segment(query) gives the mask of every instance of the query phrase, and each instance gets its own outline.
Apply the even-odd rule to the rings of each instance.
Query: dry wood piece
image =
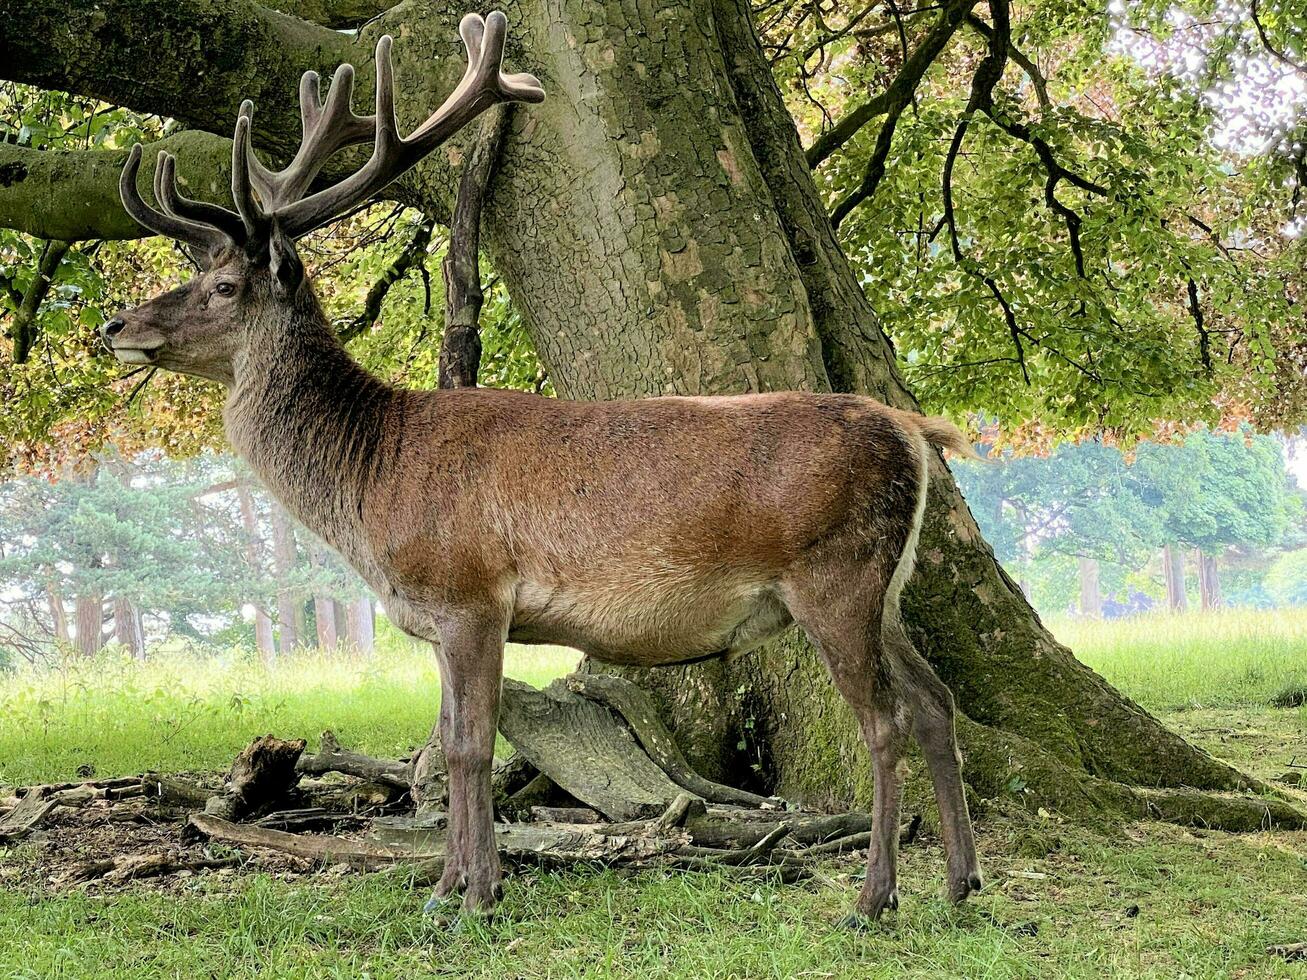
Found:
[[[645,823],[640,829],[645,832],[620,835],[604,834],[604,825],[548,824],[495,824],[495,836],[499,853],[509,860],[551,864],[563,864],[585,861],[613,864],[642,864],[672,854],[689,843],[689,834],[677,827],[663,834],[649,833],[652,823]],[[397,852],[404,851],[412,858],[444,856],[448,829],[443,819],[432,817],[407,818],[395,817],[374,820],[371,838]]]
[[[293,831],[337,825],[341,823],[361,823],[365,819],[355,814],[333,811],[320,807],[310,807],[297,809],[277,811],[266,815],[254,822],[256,826],[273,829]]]
[[[227,819],[237,819],[271,809],[291,793],[299,779],[296,764],[306,745],[304,739],[282,740],[270,734],[254,740],[237,756],[231,768],[224,793],[210,798],[205,808],[208,813]]]
[[[0,822],[0,843],[18,840],[30,834],[59,803],[47,787],[37,787],[30,790],[19,802]]]
[[[99,879],[107,883],[119,883],[135,879],[165,875],[185,871],[198,871],[237,866],[241,860],[236,857],[218,858],[184,859],[174,853],[161,852],[123,855],[108,859],[89,861],[66,872],[55,881],[56,886],[63,887]]]
[[[1271,945],[1267,947],[1267,953],[1290,961],[1307,960],[1307,942]]]
[[[317,754],[300,756],[294,768],[300,773],[316,775],[334,771],[407,790],[410,784],[410,764],[404,761],[379,759],[341,748],[333,731],[324,731],[321,736]]]
[[[504,680],[499,730],[534,766],[578,800],[595,808],[611,820],[626,821],[656,816],[684,791],[639,748],[627,728],[606,708],[569,691],[565,683],[557,681],[541,692],[517,680]]]
[[[569,690],[606,707],[621,717],[630,727],[640,745],[654,762],[678,785],[707,801],[757,807],[770,802],[764,797],[706,779],[692,768],[659,715],[648,693],[634,683],[614,675],[600,674],[571,674],[565,680]]]
[[[210,797],[214,795],[212,790],[173,775],[153,773],[147,773],[142,779],[142,787],[146,796],[164,803],[188,809],[199,809],[204,807]]]
[[[775,811],[763,811],[735,808],[711,807],[702,815],[689,817],[686,825],[697,845],[722,849],[734,849],[751,847],[774,831],[779,824],[785,824],[796,844],[803,846],[819,844],[870,831],[871,819],[870,814],[859,812],[832,815]]]
[[[534,820],[540,822],[570,824],[598,824],[601,818],[597,812],[587,807],[569,807],[531,806],[531,815]]]
[[[347,864],[354,868],[373,869],[386,866],[400,859],[439,856],[438,854],[406,854],[382,845],[325,835],[295,834],[252,825],[238,824],[207,813],[193,814],[188,824],[206,838],[248,846],[272,849],[324,864]]]

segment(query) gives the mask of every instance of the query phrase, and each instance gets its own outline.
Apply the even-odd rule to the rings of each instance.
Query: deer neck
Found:
[[[238,359],[224,414],[228,439],[268,488],[300,521],[352,560],[362,560],[362,514],[367,496],[385,484],[393,462],[394,440],[387,437],[387,419],[392,413],[398,392],[353,361],[313,301],[311,309],[300,309],[276,324],[261,324],[251,334],[261,339]]]

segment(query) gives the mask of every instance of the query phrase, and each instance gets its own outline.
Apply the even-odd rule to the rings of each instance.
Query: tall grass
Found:
[[[71,660],[53,669],[0,676],[0,783],[17,784],[73,778],[91,771],[102,777],[151,770],[222,770],[250,738],[267,732],[312,740],[328,727],[347,745],[378,756],[400,756],[424,740],[436,714],[440,687],[433,656],[392,635],[372,658],[304,653],[266,669],[248,653],[206,658],[174,651],[160,652],[144,665],[110,654],[88,661]],[[1157,711],[1270,703],[1287,692],[1307,689],[1307,612],[1234,612],[1148,617],[1110,622],[1054,620],[1052,630],[1085,662],[1147,708]],[[560,647],[509,647],[506,659],[507,674],[539,686],[575,667],[577,653]]]
[[[1077,657],[1146,708],[1162,710],[1272,703],[1293,693],[1307,690],[1307,610],[1235,610],[1181,615],[1154,615],[1104,622],[1058,618],[1048,623],[1059,640],[1071,647]]]
[[[270,732],[283,737],[306,737],[312,743],[323,729],[335,730],[342,743],[374,755],[397,757],[424,741],[437,713],[440,684],[431,651],[398,641],[369,658],[306,652],[266,668],[247,654],[215,658],[176,653],[162,654],[143,664],[109,653],[91,660],[70,660],[52,670],[26,671],[0,679],[0,783],[19,784],[70,779],[91,771],[102,777],[144,771],[214,770],[228,767],[234,754],[253,737]],[[580,655],[564,648],[511,646],[506,654],[506,673],[538,686],[572,669]]]

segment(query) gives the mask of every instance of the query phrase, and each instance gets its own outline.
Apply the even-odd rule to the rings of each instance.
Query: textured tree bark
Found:
[[[1186,612],[1188,605],[1185,584],[1184,551],[1176,545],[1168,543],[1162,549],[1162,563],[1169,610],[1173,612]]]
[[[93,656],[103,648],[104,611],[102,595],[96,593],[77,596],[75,603],[75,648],[79,654],[85,657]]]
[[[544,104],[513,116],[482,226],[485,246],[503,276],[558,390],[565,397],[600,398],[794,389],[861,392],[907,410],[918,408],[896,368],[893,351],[835,239],[794,129],[751,25],[747,0],[522,0],[510,8],[513,66],[537,72],[550,96]],[[1175,736],[1084,666],[1049,634],[981,537],[942,459],[936,456],[916,575],[905,593],[904,614],[912,636],[957,696],[968,783],[983,796],[1018,795],[1022,802],[1084,814],[1108,808],[1138,812],[1138,796],[1124,784],[1236,789],[1241,776]],[[803,636],[793,633],[740,661],[658,671],[639,678],[654,693],[690,763],[707,776],[737,783],[756,766],[765,789],[814,805],[871,802],[869,766],[855,724]],[[86,90],[226,134],[244,85],[269,92],[270,107],[255,114],[259,145],[281,151],[296,134],[292,85],[276,95],[283,74],[320,64],[350,40],[278,24],[276,73],[250,82],[247,60],[258,66],[264,47],[223,71],[180,48],[168,68],[170,75],[210,72],[200,93],[152,76],[157,56],[112,60],[121,70],[95,78],[78,68]],[[463,5],[434,0],[392,8],[364,29],[351,50],[363,91],[370,85],[365,53],[382,31],[394,34],[403,119],[422,119],[455,78],[452,38]],[[393,188],[399,199],[447,216],[463,148],[453,145]],[[36,40],[17,39],[15,63],[33,77],[90,49],[43,51]],[[263,22],[238,0],[223,0],[207,10],[221,28]],[[142,22],[141,10],[123,0],[107,0],[95,8],[119,25]],[[32,220],[6,189],[0,187],[0,213],[9,224]],[[57,18],[64,3],[28,1],[18,17]],[[175,20],[203,0],[182,0],[157,14]],[[159,33],[142,25],[131,43]],[[140,5],[149,21],[156,4]]]
[[[118,596],[113,599],[113,624],[115,640],[131,652],[134,659],[143,660],[145,656],[145,641],[140,611],[128,597]]]

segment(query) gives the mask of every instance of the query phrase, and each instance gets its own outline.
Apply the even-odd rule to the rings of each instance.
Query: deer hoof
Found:
[[[979,871],[973,871],[963,877],[951,882],[948,891],[949,901],[956,904],[962,902],[972,894],[981,891],[983,887],[983,880]]]

